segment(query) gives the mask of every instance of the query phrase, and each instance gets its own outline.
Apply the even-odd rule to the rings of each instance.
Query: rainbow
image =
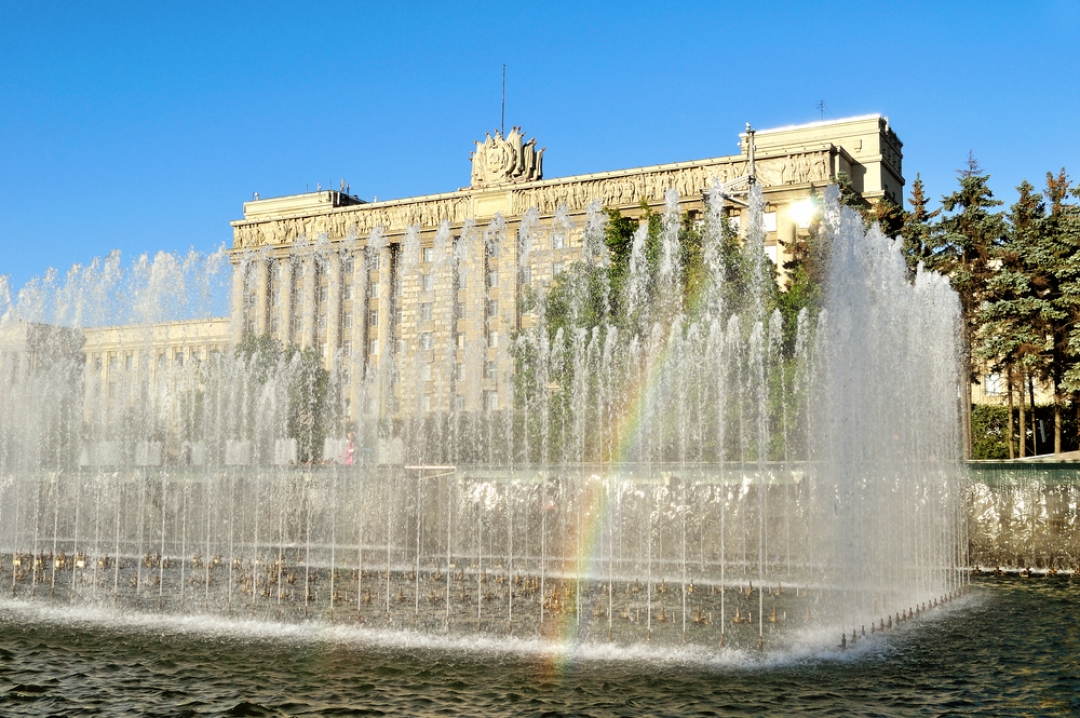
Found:
[[[628,388],[629,401],[623,405],[623,409],[613,421],[614,450],[604,480],[584,482],[581,519],[565,536],[560,555],[573,557],[565,567],[564,575],[587,576],[602,561],[603,538],[611,522],[613,501],[609,488],[617,475],[616,467],[627,462],[637,455],[645,435],[643,428],[645,418],[660,401],[661,381],[672,360],[672,347],[668,344],[646,370]],[[552,664],[566,667],[577,653],[578,639],[577,624],[580,616],[569,612],[557,613],[557,627],[551,634],[555,639],[551,659]],[[548,602],[551,592],[541,600]]]

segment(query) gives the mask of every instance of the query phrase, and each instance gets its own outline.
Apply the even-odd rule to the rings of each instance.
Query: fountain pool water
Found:
[[[385,345],[377,363],[338,353],[324,377],[307,354],[255,349],[153,371],[135,362],[113,384],[94,381],[67,329],[132,319],[154,321],[181,277],[218,277],[221,259],[143,262],[127,279],[114,262],[29,286],[8,304],[0,330],[33,329],[43,348],[0,375],[0,581],[14,599],[156,612],[344,622],[438,636],[525,636],[551,642],[676,645],[782,650],[812,634],[845,646],[952,599],[965,588],[965,486],[958,462],[957,300],[942,277],[921,274],[911,281],[896,245],[838,204],[834,190],[826,196],[816,250],[829,275],[821,306],[784,314],[764,248],[761,195],[752,193],[743,239],[734,241],[714,191],[707,216],[691,227],[682,221],[675,195],[652,231],[644,223],[628,245],[621,273],[612,271],[603,214],[596,205],[581,232],[581,261],[554,284],[521,294],[533,320],[495,350],[495,368],[515,365],[513,409],[469,398],[436,412],[401,404],[402,387],[422,380],[479,394],[483,383],[462,378],[486,369],[491,353],[475,339],[449,337],[445,346]],[[499,218],[482,231],[469,222],[456,239],[445,225],[434,240],[435,262],[461,283],[491,249],[511,241],[523,272],[535,243],[549,233],[573,232],[561,211],[546,226],[531,212],[513,238]],[[371,264],[387,240],[377,231],[367,242],[317,240],[302,249],[316,264],[333,255]],[[360,450],[355,464],[300,465],[289,461],[320,449],[336,456],[350,427]],[[414,230],[397,249],[396,280],[416,270],[422,247]],[[351,425],[342,418],[346,402],[363,410]],[[178,319],[205,312],[187,303]],[[132,348],[155,341],[149,328]]]

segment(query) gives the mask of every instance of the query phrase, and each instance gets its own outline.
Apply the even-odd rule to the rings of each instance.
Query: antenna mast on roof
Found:
[[[821,122],[824,120],[824,113],[827,109],[823,99],[822,99],[814,106],[819,109]]]
[[[501,125],[500,132],[505,138],[505,91],[506,69],[505,62],[502,66],[502,94],[501,117]]]

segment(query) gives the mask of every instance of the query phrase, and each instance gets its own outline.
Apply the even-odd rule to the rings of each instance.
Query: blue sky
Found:
[[[0,7],[0,270],[15,289],[51,266],[63,270],[118,248],[129,260],[144,252],[211,250],[232,239],[228,222],[241,216],[245,199],[301,192],[345,180],[360,197],[386,199],[454,189],[468,184],[471,142],[500,124],[500,68],[507,63],[506,127],[519,123],[546,148],[544,171],[550,177],[735,153],[738,134],[747,121],[761,129],[820,119],[817,103],[824,100],[827,119],[869,113],[887,114],[903,142],[908,189],[919,171],[935,201],[955,186],[955,174],[971,149],[991,178],[993,191],[1009,204],[1023,178],[1041,186],[1046,172],[1064,167],[1080,182],[1080,3],[1070,2],[862,2],[541,3],[127,3],[5,2]]]

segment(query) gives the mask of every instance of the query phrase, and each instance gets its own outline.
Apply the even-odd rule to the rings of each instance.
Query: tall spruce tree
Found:
[[[902,250],[910,272],[913,278],[919,264],[928,265],[931,259],[932,243],[932,222],[940,213],[940,209],[929,211],[924,185],[921,179],[921,175],[917,174],[912,186],[912,191],[909,200],[912,210],[903,212],[903,219],[900,231],[903,241]]]
[[[1063,168],[1057,176],[1048,172],[1046,188],[1043,193],[1047,201],[1046,214],[1039,220],[1035,240],[1027,249],[1025,258],[1034,291],[1035,325],[1041,334],[1042,344],[1039,366],[1042,380],[1049,384],[1053,392],[1054,420],[1054,453],[1061,453],[1062,412],[1065,399],[1065,379],[1070,361],[1075,357],[1068,346],[1071,327],[1075,324],[1076,307],[1064,288],[1073,273],[1072,265],[1080,248],[1070,218],[1076,208],[1067,202],[1069,190],[1067,176]]]
[[[963,396],[963,453],[966,459],[971,457],[971,382],[974,378],[971,349],[973,336],[978,324],[979,309],[985,299],[987,283],[991,274],[991,252],[993,247],[1001,243],[1004,233],[1004,222],[1000,215],[990,211],[1003,203],[995,199],[988,185],[989,175],[984,174],[973,154],[969,153],[966,167],[958,171],[960,189],[943,197],[941,202],[944,213],[936,228],[931,246],[932,268],[948,276],[953,287],[958,292],[962,314],[961,341],[961,360],[965,378]]]
[[[1007,230],[1002,242],[991,249],[991,257],[997,268],[988,279],[985,300],[979,315],[980,324],[976,354],[993,369],[1005,374],[1009,407],[1008,436],[1010,458],[1014,458],[1013,401],[1015,387],[1020,389],[1019,456],[1026,456],[1026,433],[1027,425],[1023,391],[1026,377],[1034,373],[1041,374],[1045,331],[1041,324],[1036,293],[1028,258],[1039,241],[1045,209],[1040,195],[1030,183],[1025,181],[1017,187],[1019,198],[1009,209]]]
[[[1070,399],[1079,412],[1075,399],[1080,392],[1080,343],[1077,339],[1080,332],[1080,206],[1069,198],[1080,198],[1080,185],[1070,189],[1067,173],[1063,167],[1058,174],[1048,173],[1044,195],[1047,201],[1047,214],[1043,221],[1043,245],[1036,259],[1052,268],[1052,280],[1045,288],[1047,307],[1045,313],[1048,323],[1053,321],[1047,332],[1048,377],[1054,389],[1054,413],[1055,452],[1060,453],[1064,405]]]

